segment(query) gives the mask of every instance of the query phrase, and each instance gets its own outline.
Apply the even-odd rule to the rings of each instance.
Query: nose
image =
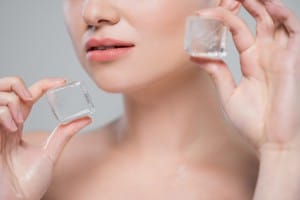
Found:
[[[112,25],[117,23],[120,19],[119,13],[118,12],[116,8],[115,8],[106,1],[104,0],[87,0],[83,2],[82,11],[82,16],[86,24],[90,27],[97,27],[97,28],[105,24],[107,24]]]

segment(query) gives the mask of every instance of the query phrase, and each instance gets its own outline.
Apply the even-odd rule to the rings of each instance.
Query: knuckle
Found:
[[[10,77],[12,84],[18,84],[22,83],[22,78],[17,76],[13,76],[15,77]]]
[[[265,26],[267,30],[272,30],[272,32],[275,28],[276,27],[273,20],[271,19],[273,18],[267,17],[263,18],[265,19],[264,22],[264,26]]]
[[[17,86],[23,85],[23,81],[22,78],[15,76],[17,77],[11,77],[10,79],[11,89],[12,89]]]
[[[219,16],[217,17],[223,18],[227,13],[227,12],[224,8],[220,7],[217,7],[216,10],[217,12],[215,13]]]

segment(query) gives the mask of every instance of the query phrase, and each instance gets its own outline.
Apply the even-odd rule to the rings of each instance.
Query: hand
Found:
[[[13,78],[4,78],[0,79],[0,199],[14,199],[37,200],[41,199],[44,194],[47,190],[51,181],[53,167],[64,147],[74,134],[91,122],[91,119],[87,117],[68,123],[70,124],[61,125],[55,129],[43,146],[34,146],[25,142],[22,138],[22,127],[28,116],[34,103],[50,88],[65,85],[64,79],[45,79],[36,83],[28,90],[23,82],[20,78],[11,77]]]
[[[228,68],[224,62],[208,62],[195,57],[191,59],[200,63],[200,67],[207,71],[213,79],[219,92],[224,110],[228,117],[239,130],[245,136],[257,147],[259,151],[268,150],[284,150],[291,149],[300,151],[300,80],[300,23],[293,13],[278,0],[239,0],[245,8],[255,19],[257,23],[255,38],[242,19],[226,9],[219,7],[200,11],[199,15],[206,16],[219,19],[229,26],[235,44],[239,52],[242,75],[243,75],[241,82],[237,85],[234,81],[233,77]]]

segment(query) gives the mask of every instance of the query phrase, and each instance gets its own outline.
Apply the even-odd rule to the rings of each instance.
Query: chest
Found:
[[[141,171],[133,169],[129,170],[119,169],[119,171],[104,173],[92,173],[86,172],[87,176],[85,178],[62,185],[61,191],[54,199],[91,200],[122,200],[126,199],[135,200],[185,200],[246,200],[250,199],[251,194],[247,190],[241,189],[232,185],[221,176],[209,174],[185,173],[168,174],[168,173],[157,171]]]
[[[68,192],[64,193],[64,197],[59,199],[86,200],[122,200],[126,199],[135,200],[177,200],[201,200],[199,199],[208,200],[243,200],[238,198],[233,198],[231,194],[226,192],[222,189],[213,189],[214,187],[212,184],[211,186],[198,184],[192,184],[181,186],[173,186],[172,183],[165,183],[149,182],[137,183],[130,180],[118,180],[118,182],[113,184],[107,183],[102,183],[92,187],[78,188],[71,190]]]

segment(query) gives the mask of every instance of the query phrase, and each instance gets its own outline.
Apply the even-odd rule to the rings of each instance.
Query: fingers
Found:
[[[220,96],[222,103],[225,106],[229,100],[229,99],[232,95],[236,87],[236,84],[232,75],[229,69],[223,61],[215,61],[209,60],[211,61],[205,61],[202,59],[193,57],[192,60],[193,61],[198,63],[202,69],[204,69],[210,76],[213,80],[216,87]]]
[[[12,117],[12,116],[9,109],[7,108],[9,107],[1,106],[0,107],[0,126],[4,128],[6,130],[10,132],[16,132],[18,129],[17,125]]]
[[[238,1],[242,4],[245,9],[255,18],[257,22],[259,22],[263,21],[267,18],[271,19],[265,8],[262,2],[261,2],[257,0],[236,0]]]
[[[255,43],[255,39],[251,32],[243,20],[224,8],[219,7],[217,8],[206,9],[197,13],[201,16],[204,16],[222,21],[224,24],[228,26],[232,34],[233,39],[238,51],[241,53],[249,48]]]
[[[9,77],[0,79],[0,102],[1,112],[0,114],[1,122],[0,126],[4,126],[9,131],[15,132],[17,127],[22,124],[27,117],[32,105],[51,87],[58,87],[65,84],[66,81],[63,79],[44,79],[40,81],[35,84],[28,90],[23,80],[17,77]]]
[[[8,107],[15,122],[20,124],[24,122],[24,119],[21,107],[21,105],[19,97],[14,93],[10,93],[0,92],[0,106],[6,106]]]
[[[45,152],[45,156],[46,156],[54,163],[56,162],[60,155],[66,145],[75,134],[83,128],[88,125],[92,122],[91,118],[88,117],[84,117],[71,122],[70,123],[61,125],[55,129],[48,139],[46,145],[44,146]]]
[[[4,135],[12,136],[12,140],[14,145],[9,145],[12,147],[19,143],[21,139],[22,135],[23,123],[27,117],[30,111],[33,104],[49,89],[53,87],[58,87],[64,85],[66,81],[65,79],[44,79],[36,83],[28,90],[21,78],[15,77],[9,77],[0,79],[0,150],[2,153],[5,147],[6,150],[7,137],[4,137]]]
[[[272,37],[273,32],[275,27],[273,19],[267,11],[262,1],[258,0],[237,0],[242,3],[243,7],[249,12],[256,21],[257,25],[257,36],[262,37]]]
[[[65,79],[59,78],[56,78],[52,79],[44,79],[37,82],[33,85],[31,86],[29,90],[32,95],[33,102],[35,102],[43,96],[47,90],[51,89],[52,88],[61,86],[65,85],[66,81]]]
[[[0,91],[3,92],[14,92],[24,101],[29,101],[33,100],[33,102],[35,102],[49,89],[53,87],[57,87],[61,86],[65,84],[66,80],[62,78],[52,78],[44,79],[39,81],[33,85],[28,90],[24,82],[21,78],[17,77],[6,77],[0,79]]]
[[[32,99],[31,93],[30,93],[22,79],[18,77],[6,77],[0,79],[0,91],[13,92],[15,92],[21,98],[25,101],[28,101]]]
[[[43,79],[37,82],[30,87],[29,90],[32,96],[32,100],[25,105],[26,109],[23,109],[23,114],[25,119],[26,119],[33,105],[50,89],[55,87],[59,87],[65,85],[66,81],[65,79],[59,78],[49,78],[47,79]]]
[[[292,38],[292,40],[295,35],[300,33],[300,22],[298,18],[296,17],[294,13],[277,0],[266,0],[265,3],[267,10],[270,14],[276,21],[277,19],[279,23],[284,25],[285,28],[291,38]]]
[[[264,36],[272,38],[275,37],[283,31],[286,31],[291,39],[289,42],[290,45],[294,43],[294,36],[300,32],[300,22],[296,15],[283,4],[281,0],[237,0],[240,1],[246,10],[256,19],[257,25],[257,36],[260,37],[264,37]],[[283,38],[285,37],[280,37]]]
[[[299,28],[300,23],[299,20],[293,12],[278,0],[265,0],[265,2],[266,8],[270,15],[281,23],[283,23],[291,34],[298,33],[300,32],[300,26]]]

